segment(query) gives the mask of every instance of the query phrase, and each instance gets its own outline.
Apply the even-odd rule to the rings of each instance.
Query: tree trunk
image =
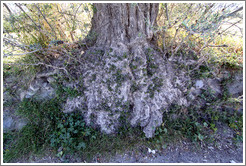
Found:
[[[92,27],[91,32],[96,35],[96,40],[95,45],[97,46],[108,47],[116,49],[127,52],[131,47],[135,47],[137,45],[147,45],[154,41],[154,28],[157,24],[156,23],[156,19],[158,12],[159,4],[128,4],[130,3],[122,4],[118,3],[116,4],[94,4],[94,8],[95,8],[93,17],[92,22]]]
[[[179,73],[174,70],[172,66],[164,60],[160,54],[151,48],[155,42],[155,37],[154,33],[159,4],[95,4],[94,15],[92,21],[92,28],[88,37],[90,39],[95,35],[94,47],[92,47],[82,56],[85,61],[80,67],[79,75],[82,75],[83,80],[82,84],[84,88],[83,95],[72,100],[68,100],[65,109],[67,113],[79,108],[84,113],[87,124],[95,124],[100,127],[102,131],[109,134],[117,131],[118,127],[127,123],[133,126],[142,126],[146,137],[153,137],[156,127],[160,126],[162,122],[162,115],[172,103],[183,105],[188,104],[182,93],[182,91],[174,86],[174,74]],[[178,86],[182,88],[186,86],[182,85]]]

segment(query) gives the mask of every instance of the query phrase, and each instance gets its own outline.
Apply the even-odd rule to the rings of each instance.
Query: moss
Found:
[[[158,69],[158,65],[156,65],[154,61],[154,57],[152,56],[155,56],[151,53],[152,51],[152,49],[147,49],[146,57],[147,59],[147,75],[151,77],[152,75],[153,77],[153,75],[156,71]]]
[[[92,76],[92,80],[95,81],[96,79],[96,74],[93,74]]]
[[[109,70],[111,71],[115,71],[116,70],[116,66],[114,64],[110,64],[110,66]]]
[[[125,59],[128,57],[127,53],[124,53],[123,56],[124,60]]]
[[[111,109],[108,105],[108,100],[107,99],[103,99],[105,100],[101,103],[100,108],[101,109],[108,112],[111,112]]]
[[[157,77],[153,78],[155,79],[152,79],[153,84],[151,84],[148,86],[147,93],[149,93],[150,98],[153,98],[154,96],[155,91],[158,91],[159,93],[160,87],[164,84],[162,83],[163,81],[164,80]]]
[[[118,90],[118,89],[122,84],[123,81],[124,83],[126,76],[122,74],[120,69],[116,69],[118,70],[113,74],[113,80],[117,83],[116,90]]]
[[[133,93],[140,89],[140,88],[136,83],[134,80],[131,86],[130,91]]]

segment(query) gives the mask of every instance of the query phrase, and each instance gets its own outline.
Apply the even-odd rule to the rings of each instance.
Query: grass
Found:
[[[121,128],[121,132],[112,136],[101,133],[98,129],[86,125],[82,114],[78,112],[67,114],[63,113],[61,106],[65,99],[66,98],[78,95],[78,91],[68,88],[63,88],[59,84],[57,94],[62,94],[51,100],[39,101],[34,98],[30,99],[25,99],[18,105],[18,114],[28,119],[29,123],[24,128],[18,132],[10,133],[4,133],[4,162],[12,162],[19,158],[32,154],[44,154],[46,149],[53,149],[53,153],[60,157],[65,155],[78,153],[84,156],[88,159],[92,159],[92,156],[101,153],[106,153],[110,154],[122,151],[128,148],[144,139],[143,134],[139,128],[133,128],[129,126],[125,126]],[[58,150],[62,147],[61,151]],[[137,139],[136,136],[140,136]]]
[[[226,90],[221,98],[215,98],[213,91],[203,91],[199,97],[211,104],[202,107],[192,106],[187,108],[181,107],[177,105],[172,105],[169,112],[164,112],[163,117],[163,122],[161,126],[156,129],[154,138],[150,139],[150,142],[154,144],[156,148],[160,149],[167,145],[167,143],[172,142],[178,141],[183,139],[187,139],[191,141],[196,144],[199,143],[210,143],[217,144],[214,141],[214,134],[215,136],[220,125],[227,126],[233,131],[233,139],[236,144],[243,141],[243,113],[236,110],[240,104],[240,99],[234,98],[228,95]],[[218,109],[219,106],[223,108],[223,106],[229,106],[224,109]],[[235,108],[235,111],[230,109]]]
[[[64,87],[62,83],[63,78],[58,76],[56,81],[57,89],[57,97],[53,100],[42,102],[33,99],[29,100],[25,100],[19,104],[19,114],[29,119],[30,123],[18,132],[8,133],[4,133],[4,146],[3,148],[4,162],[11,162],[21,157],[32,154],[44,154],[47,148],[53,149],[53,154],[63,158],[67,154],[79,154],[90,161],[96,155],[105,154],[109,156],[116,153],[122,153],[126,150],[132,151],[136,150],[138,146],[151,147],[159,149],[165,147],[169,143],[175,142],[183,139],[187,139],[191,141],[195,144],[204,143],[213,141],[213,136],[217,131],[220,122],[228,126],[234,131],[234,143],[242,142],[243,138],[243,116],[235,112],[215,110],[213,106],[226,103],[234,108],[238,106],[238,100],[229,96],[226,92],[222,95],[222,100],[216,100],[211,91],[204,91],[200,97],[212,104],[208,107],[200,108],[193,107],[189,108],[183,108],[173,105],[168,113],[163,113],[163,124],[155,130],[155,137],[150,139],[146,139],[140,128],[133,128],[129,126],[125,126],[119,129],[118,133],[114,135],[108,135],[101,133],[98,129],[87,126],[83,120],[83,116],[79,113],[65,114],[61,112],[61,104],[69,97],[75,97],[84,93],[75,88]],[[39,68],[31,66],[12,66],[4,65],[4,78],[8,78],[13,77],[18,80],[22,80],[24,75],[27,81],[28,76],[35,75]],[[4,63],[20,63],[29,62],[34,59],[30,55],[22,58],[15,57],[4,59]],[[209,74],[213,69],[206,65],[201,65],[196,76],[207,78]],[[121,80],[120,72],[116,72],[117,80]],[[233,64],[239,61],[228,61],[234,68]],[[209,63],[214,63],[221,65],[218,61],[211,61]],[[11,88],[7,86],[6,91],[11,91]],[[59,147],[63,147],[62,151],[58,151]],[[158,79],[152,81],[158,83]],[[228,79],[224,81],[230,81],[230,76]],[[16,94],[13,90],[12,95]],[[137,87],[132,87],[133,90]]]
[[[64,101],[69,97],[75,97],[83,94],[83,87],[81,84],[80,90],[63,86],[63,78],[57,75],[57,97],[49,101],[26,100],[18,104],[13,102],[5,103],[4,106],[18,105],[18,110],[19,114],[29,119],[29,124],[19,131],[15,132],[4,133],[3,138],[4,145],[3,152],[4,162],[10,162],[22,157],[30,154],[45,153],[45,149],[51,148],[57,156],[62,157],[67,154],[78,153],[90,159],[95,155],[102,154],[111,154],[127,150],[134,151],[137,146],[148,146],[158,148],[163,148],[170,142],[174,142],[183,139],[187,139],[195,143],[208,142],[212,140],[211,136],[217,132],[219,123],[222,123],[230,127],[234,132],[234,139],[235,143],[243,141],[243,115],[235,111],[231,112],[228,110],[218,110],[213,106],[220,105],[227,105],[237,109],[239,101],[231,97],[224,93],[221,100],[217,100],[210,91],[204,91],[200,97],[212,105],[201,108],[192,107],[188,108],[184,108],[174,105],[170,108],[170,112],[163,114],[163,124],[155,130],[155,137],[150,139],[146,139],[140,127],[134,128],[128,125],[121,127],[117,133],[113,135],[107,135],[102,133],[95,128],[87,126],[84,121],[83,116],[78,112],[70,114],[63,114],[61,107]],[[225,69],[234,70],[241,70],[243,63],[243,39],[239,37],[224,35],[216,38],[212,43],[214,45],[226,45],[229,47],[207,47],[201,52],[208,57],[207,64],[203,63],[195,72],[193,76],[197,78],[204,78],[213,77],[212,72]],[[17,93],[18,88],[25,88],[28,83],[40,69],[40,67],[27,65],[13,65],[17,64],[35,63],[40,61],[34,54],[23,56],[11,56],[3,59],[4,92],[8,92],[14,97]],[[203,46],[204,42],[201,36],[195,34],[190,36],[178,52],[177,56],[181,53],[189,57],[188,48],[197,51]],[[88,32],[91,25],[88,23],[90,19],[86,13],[92,11],[88,8],[94,7],[85,5],[83,11],[79,17],[84,19],[81,32],[74,29],[74,37],[82,41]],[[172,39],[174,42],[173,46],[174,50],[186,36],[187,32],[183,31],[179,31],[174,41],[173,39],[176,31],[175,28],[171,28],[166,31],[166,38],[165,43],[167,47],[171,48]],[[28,44],[36,42],[48,44],[52,37],[50,36],[38,36],[34,37],[23,29],[19,39]],[[148,76],[152,76],[154,71],[159,67],[152,63],[152,57],[151,50],[147,50],[148,68],[147,72]],[[115,71],[115,81],[120,85],[125,76],[112,65],[110,70]],[[150,98],[154,93],[161,85],[161,81],[157,79],[153,79],[153,85],[149,87]],[[130,90],[134,91],[138,89],[138,85],[133,84]],[[9,50],[6,49],[5,52],[22,53],[13,49]],[[163,47],[163,40],[158,40],[159,47]],[[70,36],[61,39],[72,41]],[[132,70],[136,70],[137,66],[131,65]],[[91,38],[94,39],[95,35],[92,34]],[[96,80],[96,76],[94,76],[92,81]],[[57,150],[62,147],[61,151]]]
[[[34,99],[28,100],[24,100],[19,106],[18,113],[23,116],[29,119],[29,124],[20,131],[15,133],[4,133],[4,145],[3,150],[4,158],[4,162],[10,162],[21,157],[32,154],[44,154],[46,149],[53,149],[53,153],[62,158],[68,154],[77,154],[82,156],[88,161],[92,160],[95,155],[99,156],[103,154],[108,157],[116,153],[122,153],[127,150],[132,151],[136,151],[138,147],[148,147],[160,149],[165,147],[170,143],[176,142],[183,139],[187,139],[191,141],[195,144],[210,142],[213,140],[213,134],[215,134],[217,130],[217,126],[219,122],[228,125],[234,132],[234,139],[235,143],[242,142],[243,115],[236,113],[231,113],[228,111],[224,111],[214,110],[212,106],[197,109],[196,107],[184,108],[173,104],[170,111],[163,114],[163,124],[155,130],[155,137],[150,139],[146,139],[140,127],[133,128],[129,125],[123,126],[119,128],[118,133],[111,135],[102,134],[98,129],[92,127],[86,126],[81,113],[77,112],[69,114],[64,114],[61,110],[61,103],[62,99],[56,98],[49,101],[41,102]],[[210,102],[209,94],[205,94],[203,97],[207,98]],[[237,102],[234,99],[232,103]],[[62,146],[62,150],[58,151]]]
[[[35,63],[36,59],[33,55],[25,55],[27,56],[20,57],[16,56],[8,57],[3,59],[3,83],[4,103],[4,107],[17,107],[18,103],[17,100],[18,100],[20,96],[21,90],[26,90],[27,86],[36,74],[41,68],[40,66],[24,65],[19,65],[17,64],[22,64]]]

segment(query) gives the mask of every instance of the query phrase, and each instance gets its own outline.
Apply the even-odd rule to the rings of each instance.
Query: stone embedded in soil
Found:
[[[195,85],[197,89],[199,89],[203,87],[204,85],[203,81],[201,80],[197,80]]]
[[[3,129],[5,130],[9,130],[13,127],[14,123],[13,118],[11,116],[7,116],[3,118]]]
[[[17,131],[20,130],[28,123],[26,119],[23,118],[18,116],[13,113],[13,111],[7,110],[5,109],[3,112],[3,130],[4,134],[6,132],[17,130]]]
[[[51,86],[50,82],[52,82],[52,79],[48,77],[43,77],[41,78],[37,78],[33,80],[29,86],[29,87],[26,91],[22,91],[20,94],[20,99],[23,100],[25,98],[31,98],[35,96],[37,100],[45,100],[50,99],[55,97],[55,89]]]
[[[229,95],[232,95],[234,97],[238,97],[242,95],[243,95],[243,73],[239,73],[239,74],[234,75],[233,80],[231,83],[227,84],[227,88],[228,88]]]

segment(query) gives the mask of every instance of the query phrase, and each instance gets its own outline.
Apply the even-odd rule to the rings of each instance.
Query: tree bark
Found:
[[[124,4],[119,3],[115,4],[94,4],[94,9],[95,7],[94,14],[92,20],[92,25],[91,34],[96,35],[95,46],[109,47],[126,51],[133,46],[147,44],[149,44],[154,41],[154,29],[156,25],[156,19],[158,12],[159,4],[132,4],[126,3]]]
[[[155,30],[159,4],[94,4],[94,15],[92,21],[92,27],[88,39],[95,37],[94,43],[88,43],[93,46],[82,56],[85,62],[79,66],[82,74],[84,91],[84,95],[80,97],[67,101],[65,108],[66,112],[71,112],[76,107],[84,113],[85,119],[87,124],[95,124],[100,127],[102,131],[108,134],[115,132],[119,126],[126,122],[132,126],[139,126],[143,127],[143,131],[148,138],[153,136],[156,128],[162,124],[162,114],[172,103],[176,103],[180,105],[187,105],[187,101],[183,96],[182,90],[178,89],[173,82],[174,73],[177,73],[170,64],[165,61],[159,53],[152,48],[155,43]],[[124,123],[120,117],[123,117]]]

